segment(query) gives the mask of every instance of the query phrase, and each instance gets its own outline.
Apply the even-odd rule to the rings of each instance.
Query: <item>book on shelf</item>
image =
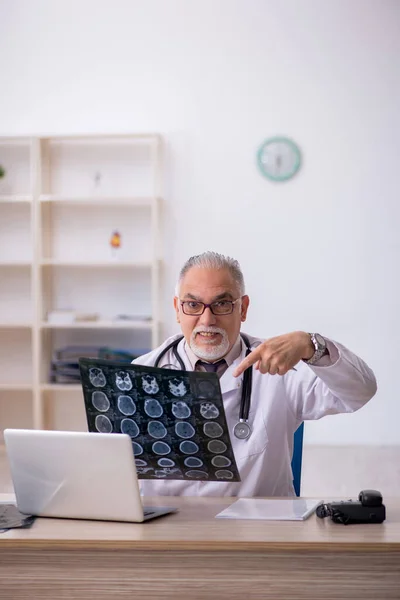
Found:
[[[79,365],[79,358],[97,358],[105,360],[116,361],[129,364],[136,358],[150,351],[147,349],[138,349],[134,350],[120,349],[104,346],[99,347],[87,346],[66,346],[66,347],[55,349],[50,365],[49,376],[50,383],[70,383],[72,384],[80,382]]]
[[[127,322],[133,321],[142,322],[148,322],[152,320],[152,319],[151,315],[136,314],[117,314],[113,319],[113,321],[122,322],[126,321]]]
[[[78,322],[95,322],[99,320],[99,315],[96,313],[81,313],[74,310],[53,310],[48,313],[47,318],[47,322],[50,324],[72,324]]]

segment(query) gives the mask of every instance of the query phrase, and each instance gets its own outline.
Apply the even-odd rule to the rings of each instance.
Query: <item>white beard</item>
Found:
[[[215,362],[225,356],[229,349],[229,340],[226,331],[221,328],[211,326],[209,327],[199,326],[194,329],[191,335],[190,342],[190,348],[197,357],[208,362]],[[196,334],[202,332],[217,333],[222,336],[221,342],[217,345],[210,341],[208,347],[204,345],[200,346],[196,343]],[[204,343],[207,344],[207,338],[204,338]]]

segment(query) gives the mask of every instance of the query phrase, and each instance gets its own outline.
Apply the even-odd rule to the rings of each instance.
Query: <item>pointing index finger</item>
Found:
[[[246,357],[244,359],[236,368],[233,373],[233,376],[236,377],[240,376],[246,369],[255,363],[260,359],[260,352],[258,348],[254,350]]]

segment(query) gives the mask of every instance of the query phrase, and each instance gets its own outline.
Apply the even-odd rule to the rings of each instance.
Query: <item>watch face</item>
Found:
[[[325,340],[320,334],[316,333],[314,336],[319,346],[323,346],[324,348],[326,345],[326,344]]]

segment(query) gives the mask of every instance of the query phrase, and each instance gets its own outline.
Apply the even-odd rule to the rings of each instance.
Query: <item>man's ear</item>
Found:
[[[179,298],[175,296],[173,300],[174,308],[176,312],[176,318],[178,323],[180,323],[179,308]]]
[[[243,322],[245,321],[247,316],[247,312],[249,305],[250,301],[249,296],[245,295],[242,297],[241,304],[241,321]]]

